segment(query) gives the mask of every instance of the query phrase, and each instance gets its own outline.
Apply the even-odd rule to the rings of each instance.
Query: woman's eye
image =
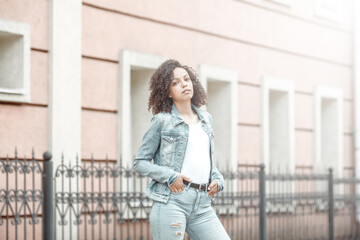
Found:
[[[185,81],[190,81],[191,79],[190,78],[186,78]]]
[[[177,85],[179,82],[173,82],[172,85],[173,86]]]

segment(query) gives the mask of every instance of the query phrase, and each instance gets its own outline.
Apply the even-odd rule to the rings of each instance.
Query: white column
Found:
[[[49,143],[50,149],[53,155],[54,171],[61,162],[61,155],[64,154],[65,163],[71,162],[71,166],[75,165],[76,154],[81,159],[80,152],[81,154],[81,44],[82,32],[81,28],[82,12],[82,0],[50,0],[50,38],[49,59],[50,57],[49,86]],[[57,238],[70,239],[77,239],[77,228],[73,224],[71,232],[67,227],[63,236],[58,225],[57,229]],[[71,188],[74,190],[77,186],[73,178]],[[57,191],[59,191],[60,183],[56,184]],[[56,225],[60,217],[57,213]],[[74,223],[67,222],[67,226]],[[73,215],[72,221],[76,220]],[[64,191],[68,191],[67,187]]]

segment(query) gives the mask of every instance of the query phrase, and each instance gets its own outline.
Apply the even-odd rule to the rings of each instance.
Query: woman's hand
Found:
[[[208,187],[208,192],[209,196],[213,197],[218,191],[218,184],[214,179]]]
[[[173,193],[177,193],[183,191],[184,189],[184,185],[183,180],[185,180],[189,182],[193,181],[191,179],[187,177],[182,174],[180,174],[172,185],[169,187],[170,189]]]

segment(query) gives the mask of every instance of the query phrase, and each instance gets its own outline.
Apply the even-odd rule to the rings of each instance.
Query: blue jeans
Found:
[[[211,205],[211,199],[207,192],[198,190],[190,187],[187,185],[181,193],[171,193],[170,195],[169,202],[165,203],[154,201],[150,215],[150,222],[153,238],[155,240],[162,240],[183,239],[186,231],[193,240],[226,240],[230,239],[228,235],[217,216]]]

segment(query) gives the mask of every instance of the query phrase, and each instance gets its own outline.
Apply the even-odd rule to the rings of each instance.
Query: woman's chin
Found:
[[[181,103],[185,103],[189,101],[191,101],[192,97],[188,97],[186,98],[182,98],[174,101],[174,102]]]

